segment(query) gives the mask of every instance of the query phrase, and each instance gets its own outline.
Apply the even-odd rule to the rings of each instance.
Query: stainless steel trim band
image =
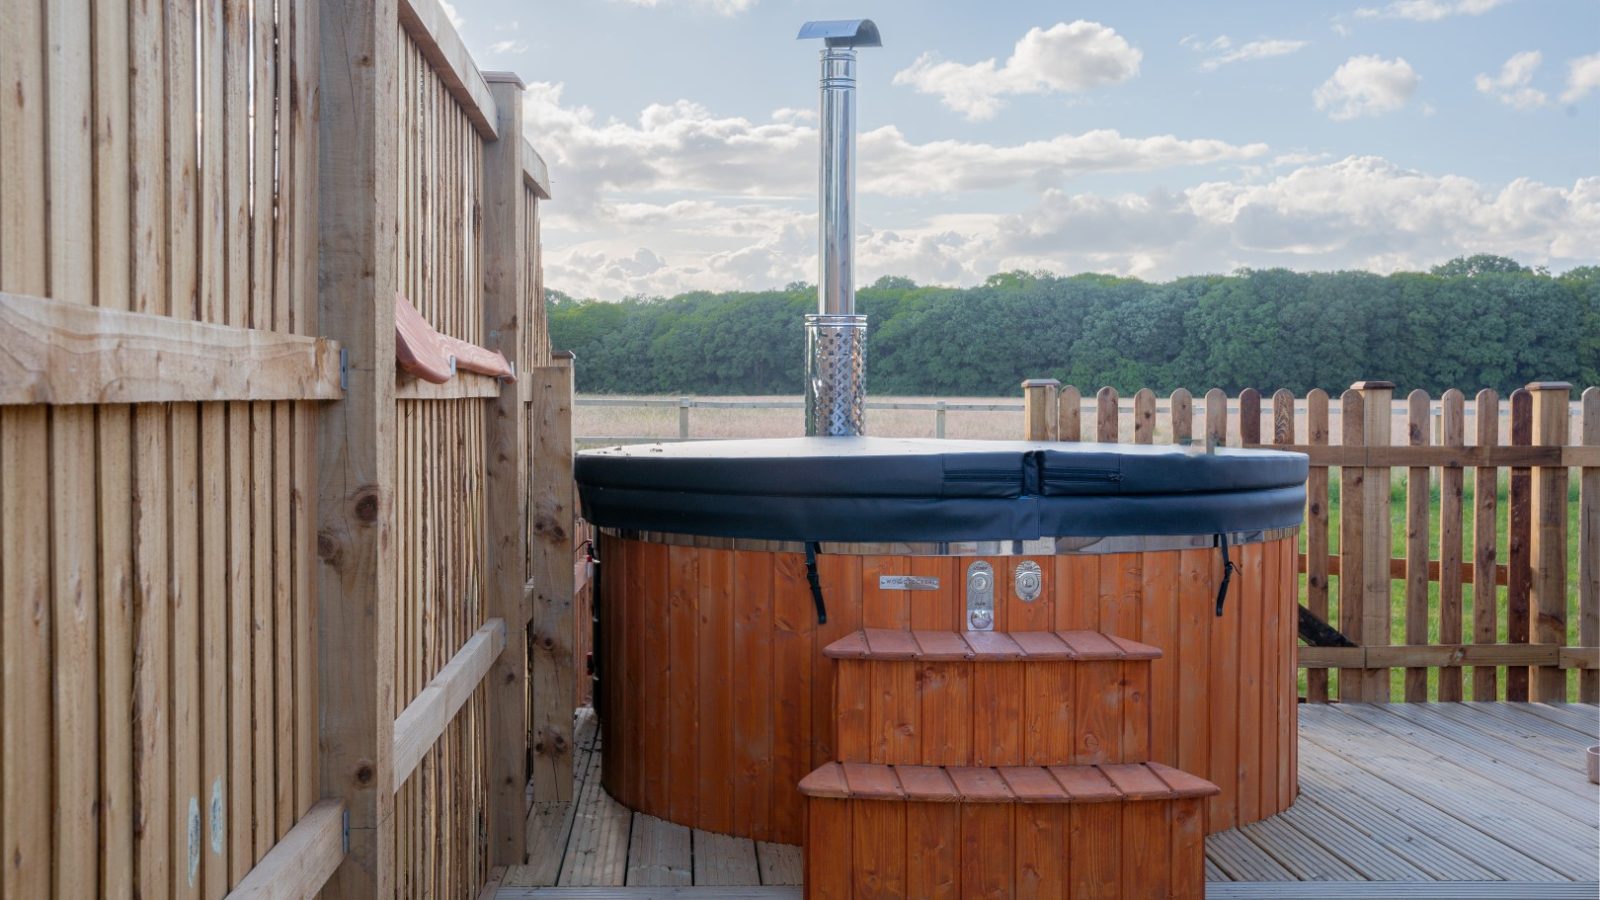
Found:
[[[1216,534],[1195,535],[1145,535],[1090,537],[1048,537],[1025,541],[984,541],[851,543],[820,542],[820,552],[827,555],[888,556],[1023,556],[1086,555],[1213,548],[1217,545]],[[805,543],[789,541],[768,541],[621,529],[601,528],[601,532],[610,536],[649,543],[700,548],[763,552],[804,553]],[[1228,544],[1235,545],[1274,541],[1295,536],[1299,527],[1227,533]]]

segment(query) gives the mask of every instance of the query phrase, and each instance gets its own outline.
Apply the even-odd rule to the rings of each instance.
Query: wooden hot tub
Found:
[[[585,452],[577,464],[586,517],[599,526],[598,658],[605,788],[622,804],[670,821],[721,833],[796,844],[803,838],[802,776],[835,757],[834,663],[822,654],[827,645],[861,628],[969,632],[968,580],[975,563],[986,563],[994,578],[989,626],[996,632],[1096,630],[1156,646],[1164,653],[1150,668],[1150,683],[1125,688],[1148,704],[1149,718],[1130,711],[1119,725],[1129,736],[1147,727],[1151,758],[1214,781],[1223,791],[1208,802],[1208,832],[1254,821],[1288,808],[1296,795],[1296,532],[1304,500],[1305,457],[1294,454],[1080,445],[830,438],[685,444]],[[893,713],[894,728],[871,736],[873,761],[891,762],[908,745],[942,765],[1036,765],[1028,735],[1030,697],[1060,697],[1070,686],[1019,683],[959,686],[990,724],[970,735],[920,727],[912,685],[872,684],[872,704],[908,706]],[[828,621],[821,625],[807,575],[807,543],[813,550]],[[1236,570],[1220,618],[1215,608],[1223,569],[1222,534]],[[918,680],[948,677],[952,668],[929,662],[914,671]],[[1025,579],[1019,596],[1017,571],[1037,565],[1037,577]],[[949,530],[971,521],[966,539]]]

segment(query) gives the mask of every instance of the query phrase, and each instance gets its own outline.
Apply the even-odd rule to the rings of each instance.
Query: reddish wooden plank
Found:
[[[1098,599],[1098,559],[1091,555],[1060,555],[1054,560],[1055,576],[1053,582],[1054,604],[1054,629],[1058,631],[1096,630],[1100,627]]]
[[[1480,466],[1474,470],[1474,573],[1491,571],[1495,568],[1498,546],[1497,520],[1498,512],[1498,468]],[[1498,643],[1498,591],[1493,579],[1474,577],[1473,582],[1473,642],[1478,643]],[[1499,397],[1493,390],[1485,389],[1476,395],[1477,447],[1493,447],[1499,443]],[[1498,699],[1498,669],[1491,666],[1473,667],[1473,699],[1477,701],[1493,701]]]
[[[840,761],[861,762],[872,762],[871,722],[874,667],[883,664],[865,660],[840,659],[832,664],[835,672],[836,692],[832,707],[835,712],[836,756]]]
[[[1122,858],[1121,821],[1123,803],[1097,803],[1093,804],[1075,804],[1069,807],[1069,843],[1070,847],[1069,896],[1074,900],[1118,900],[1124,896],[1122,889]]]
[[[1462,599],[1463,589],[1463,516],[1464,470],[1456,467],[1440,468],[1439,563],[1439,642],[1444,643],[1460,643],[1464,640]],[[1461,448],[1465,443],[1464,395],[1453,387],[1442,395],[1441,445]],[[1460,667],[1443,667],[1438,672],[1438,699],[1445,702],[1463,700],[1463,674]]]
[[[820,554],[817,559],[818,572],[828,607],[828,621],[816,627],[816,640],[821,647],[861,627],[861,557],[830,554]],[[835,692],[834,673],[831,667],[821,665],[812,675],[811,729],[812,766],[835,758],[834,720],[832,703]]]
[[[962,661],[972,659],[976,654],[958,632],[918,630],[911,633],[918,646],[918,657],[925,662],[938,661]]]
[[[650,814],[683,822],[700,822],[698,803],[700,787],[697,775],[700,764],[695,748],[701,730],[700,599],[700,551],[692,547],[665,547],[666,583],[661,584],[659,575],[643,574],[646,595],[657,598],[639,605],[640,629],[632,639],[656,646],[661,646],[661,623],[665,623],[666,658],[658,660],[647,650],[653,664],[633,674],[633,681],[623,689],[633,691],[643,705],[640,719],[643,742],[654,744],[653,735],[668,733],[671,757],[664,769],[657,767],[652,774],[662,783],[647,785],[644,793]],[[649,755],[668,752],[663,748]]]
[[[872,665],[871,726],[872,758],[874,762],[894,764],[914,764],[920,762],[920,731],[919,716],[920,702],[917,680],[919,664],[912,660],[898,661],[874,661]],[[914,647],[909,632],[898,632]]]
[[[1329,469],[1323,465],[1310,468],[1307,481],[1306,534],[1307,551],[1306,600],[1308,609],[1324,622],[1330,622],[1328,601],[1329,493]],[[1313,389],[1307,396],[1306,443],[1315,446],[1326,445],[1329,436],[1328,395],[1320,389]],[[1311,668],[1307,673],[1307,702],[1326,702],[1328,695],[1328,670]]]
[[[802,840],[803,807],[799,793],[791,787],[812,768],[810,748],[813,663],[828,664],[814,658],[815,617],[805,576],[804,556],[796,553],[777,554],[774,559],[773,608],[773,749],[772,840],[793,843]]]
[[[1215,795],[1218,791],[1216,785],[1192,773],[1158,763],[1151,763],[1146,767],[1169,788],[1173,796],[1189,798],[1197,798]]]
[[[975,659],[993,663],[1019,660],[1026,657],[1026,653],[1007,632],[998,630],[990,632],[967,632],[962,635],[973,651]]]
[[[936,900],[955,900],[961,896],[960,854],[961,808],[957,803],[906,803],[906,896]],[[905,781],[906,775],[903,769],[900,777]]]
[[[909,630],[867,627],[863,632],[872,658],[879,660],[907,660],[915,658],[919,651],[918,645]]]
[[[1341,571],[1338,594],[1338,629],[1357,644],[1372,643],[1363,634],[1365,607],[1363,524],[1365,520],[1365,468],[1344,465],[1340,470],[1340,497],[1341,509],[1339,539]],[[1364,399],[1360,391],[1350,389],[1341,395],[1342,443],[1347,447],[1366,445]],[[1363,700],[1366,672],[1358,669],[1341,669],[1339,673],[1338,698],[1346,703]],[[1224,795],[1232,794],[1231,784],[1223,783]],[[1207,827],[1215,829],[1217,820],[1213,817]],[[1214,814],[1217,808],[1214,802],[1209,810]],[[1387,636],[1377,636],[1372,640],[1380,640]]]
[[[1205,771],[1222,789],[1222,794],[1208,801],[1208,831],[1234,827],[1238,820],[1238,775],[1240,710],[1238,704],[1239,644],[1242,603],[1240,578],[1235,577],[1222,617],[1213,616],[1210,621],[1210,666],[1204,707],[1209,724],[1210,736],[1207,751],[1210,763]],[[1215,577],[1220,581],[1222,572],[1219,554],[1213,554]],[[1213,611],[1212,600],[1206,604]]]
[[[862,624],[869,628],[896,629],[907,629],[911,627],[909,604],[912,592],[900,590],[883,590],[879,588],[880,575],[910,575],[908,559],[903,556],[868,556],[861,559],[861,570]]]
[[[1086,661],[1097,660],[1120,660],[1126,657],[1126,652],[1116,643],[1100,632],[1076,630],[1058,632],[1058,636],[1074,650],[1078,659]]]
[[[1280,751],[1280,713],[1283,698],[1296,690],[1294,684],[1282,680],[1285,636],[1282,631],[1282,604],[1276,601],[1286,596],[1280,572],[1282,564],[1281,541],[1260,544],[1261,578],[1262,661],[1260,689],[1260,768],[1262,816],[1271,815],[1283,808],[1278,795]]]
[[[819,900],[852,900],[851,851],[854,845],[850,801],[839,799],[813,799],[807,802],[807,825],[803,851],[804,879],[808,895]]]
[[[1429,643],[1429,583],[1430,525],[1429,520],[1430,468],[1414,466],[1408,468],[1406,496],[1405,639],[1407,644],[1420,645]],[[1431,444],[1431,397],[1419,388],[1408,395],[1408,446],[1426,446]],[[1402,678],[1406,702],[1427,702],[1428,673],[1427,667],[1407,667]]]
[[[1152,711],[1149,721],[1149,757],[1175,764],[1177,760],[1177,722],[1179,686],[1178,653],[1178,597],[1180,586],[1180,551],[1146,552],[1143,567],[1144,580],[1139,640],[1160,649],[1162,656],[1150,663],[1149,684]]]
[[[1050,766],[1048,771],[1068,793],[1074,804],[1088,804],[1114,802],[1122,800],[1122,794],[1098,767],[1076,765],[1074,766]]]
[[[938,586],[936,590],[909,592],[908,602],[911,628],[924,629],[945,631],[962,628],[964,611],[959,592],[960,582],[955,557],[912,557],[909,574],[938,580]]]
[[[1260,543],[1233,548],[1240,567],[1235,580],[1236,608],[1228,611],[1236,616],[1240,625],[1236,672],[1232,673],[1238,680],[1236,699],[1238,730],[1238,767],[1239,815],[1241,821],[1253,821],[1261,817],[1262,753],[1261,707],[1263,662],[1262,645],[1264,636],[1261,612],[1263,605],[1263,556]]]
[[[1023,667],[1016,663],[977,663],[971,663],[972,761],[976,766],[1016,765],[1023,763]]]
[[[1170,810],[1171,872],[1170,889],[1173,900],[1202,900],[1205,894],[1204,823],[1203,802],[1197,799],[1181,799],[1174,802]]]
[[[925,662],[919,669],[918,695],[920,700],[920,760],[931,765],[969,765],[973,763],[972,728],[972,665],[965,662]]]
[[[1170,841],[1169,804],[1162,802],[1131,802],[1122,805],[1122,847],[1127,849],[1122,855],[1122,889],[1126,897],[1168,897],[1171,893],[1171,852],[1166,851]],[[1141,848],[1142,852],[1128,852],[1133,848]]]
[[[852,867],[854,897],[858,900],[898,900],[906,896],[907,861],[906,856],[906,803],[895,801],[851,800],[853,836]]]
[[[964,803],[976,804],[1013,802],[1016,798],[997,768],[981,765],[969,767],[947,767],[946,771]]]
[[[733,684],[740,675],[733,670],[733,612],[730,608],[730,598],[733,593],[733,552],[722,549],[700,549],[699,556],[699,778],[699,827],[725,834],[733,825],[733,795],[728,784],[728,774],[733,766]]]
[[[1138,635],[1140,596],[1142,585],[1142,559],[1139,553],[1117,553],[1100,556],[1099,605],[1100,630],[1106,633],[1132,637]]]
[[[1073,751],[1068,761],[1074,764],[1089,764],[1114,761],[1120,758],[1122,739],[1122,712],[1123,702],[1121,680],[1122,662],[1113,660],[1080,662],[1075,665],[1073,690],[1074,732]]]
[[[961,814],[961,872],[963,897],[1009,897],[1014,895],[1012,856],[1007,850],[1013,846],[1013,809],[1010,805],[986,803],[964,803],[959,807]]]
[[[1074,739],[1074,674],[1077,663],[1065,661],[1044,661],[1024,663],[1023,734],[1023,762],[1028,765],[1045,765],[1054,764],[1070,758]]]
[[[1068,872],[1070,868],[1068,833],[1069,827],[1069,808],[1064,805],[1022,804],[1014,809],[1015,837],[1013,852],[1014,866],[1014,888],[1016,897],[1055,900],[1066,896]]]
[[[1184,676],[1179,678],[1173,705],[1176,737],[1176,754],[1173,760],[1163,760],[1186,770],[1202,772],[1209,771],[1209,753],[1211,718],[1209,714],[1209,683],[1191,673],[1209,671],[1214,596],[1213,573],[1220,565],[1219,555],[1209,550],[1184,550],[1179,555],[1178,612],[1180,635],[1172,663]]]
[[[867,637],[864,631],[854,631],[828,644],[822,651],[825,657],[835,659],[865,659],[872,655],[867,641]]]
[[[1003,589],[1006,627],[1010,632],[1047,631],[1054,628],[1052,581],[1054,576],[1053,565],[1049,557],[1020,558],[1014,557],[1006,561],[1006,568],[997,568],[996,573]],[[1031,562],[1039,567],[1043,584],[1040,594],[1031,601],[1024,601],[1015,591],[1015,572],[1025,562]],[[997,590],[997,600],[1001,599]]]
[[[1000,767],[997,771],[1019,803],[1027,804],[1055,803],[1064,804],[1070,799],[1070,795],[1045,767],[1036,765]]]
[[[1009,635],[1029,660],[1068,660],[1076,658],[1076,652],[1052,631],[1013,631]]]
[[[961,796],[944,767],[928,765],[895,766],[895,773],[907,799],[920,803],[955,803],[961,801]]]
[[[1151,681],[1150,662],[1130,660],[1121,663],[1122,678],[1121,709],[1122,730],[1115,761],[1147,761],[1150,757],[1151,727],[1152,712],[1150,699]]]
[[[773,556],[766,552],[735,552],[734,557],[734,598],[737,608],[734,630],[734,664],[741,700],[734,710],[734,826],[737,832],[761,840],[770,840],[771,794],[768,783],[773,766],[773,671],[772,636]],[[786,671],[781,677],[793,677]]]
[[[1281,635],[1279,646],[1282,650],[1276,693],[1280,700],[1279,731],[1279,809],[1286,808],[1295,801],[1298,791],[1298,704],[1296,694],[1298,678],[1297,652],[1298,642],[1298,574],[1295,567],[1296,543],[1292,537],[1279,542],[1281,555],[1280,572],[1282,587],[1279,597]]]
[[[1152,801],[1168,799],[1172,796],[1172,788],[1153,770],[1147,765],[1131,763],[1106,765],[1098,767],[1100,771],[1127,801]]]
[[[898,780],[893,767],[875,764],[843,762],[842,771],[852,799],[861,800],[898,800],[904,798],[905,793]]]
[[[843,765],[839,763],[826,763],[809,773],[799,781],[798,790],[805,796],[819,798],[848,799],[851,794],[845,777]]]

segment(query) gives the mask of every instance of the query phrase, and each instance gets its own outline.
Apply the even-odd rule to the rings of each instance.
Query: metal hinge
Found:
[[[348,856],[350,845],[349,822],[349,812],[346,808],[342,813],[342,849],[344,854]]]
[[[349,352],[347,348],[341,347],[339,353],[339,383],[341,391],[349,391]]]

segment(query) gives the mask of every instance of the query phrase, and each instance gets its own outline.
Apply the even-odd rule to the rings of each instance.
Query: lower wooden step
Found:
[[[955,898],[1023,897],[1082,898],[1202,898],[1204,894],[1203,799],[1219,791],[1210,781],[1158,764],[1084,766],[942,767],[828,763],[811,773],[799,785],[807,800],[804,883],[806,897],[860,899],[898,897]]]
[[[899,765],[991,766],[1143,762],[1151,758],[1150,665],[1161,653],[1156,647],[1097,632],[991,632],[905,631],[866,629],[833,642],[823,651],[836,664],[835,704],[836,760]]]

